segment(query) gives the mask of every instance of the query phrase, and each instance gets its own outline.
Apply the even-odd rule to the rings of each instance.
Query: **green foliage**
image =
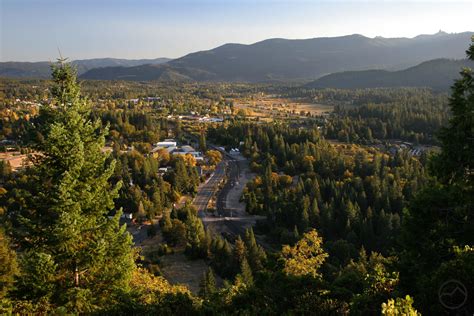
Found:
[[[416,316],[420,315],[412,305],[414,301],[408,294],[405,298],[396,298],[396,300],[390,299],[385,303],[382,304],[382,315],[391,316]]]
[[[42,107],[35,128],[43,137],[30,145],[40,153],[33,158],[33,166],[28,172],[26,183],[20,183],[13,197],[14,203],[8,209],[9,215],[13,220],[13,237],[22,249],[25,258],[21,260],[22,274],[19,281],[18,297],[28,297],[34,301],[46,296],[55,304],[67,306],[71,311],[82,312],[91,311],[110,301],[114,289],[121,288],[126,290],[134,267],[134,253],[131,248],[131,237],[119,223],[121,212],[115,210],[113,199],[117,197],[120,183],[112,187],[109,180],[114,170],[115,162],[102,152],[108,128],[102,129],[100,120],[90,121],[90,103],[80,96],[80,91],[75,72],[69,65],[60,61],[53,69],[52,104]],[[111,212],[116,214],[111,218],[106,217]]]
[[[12,289],[15,276],[19,273],[16,252],[11,249],[9,241],[7,237],[0,227],[0,300],[4,298],[7,295],[8,291]]]
[[[17,286],[22,298],[33,300],[44,298],[49,298],[52,296],[55,289],[55,282],[57,282],[58,265],[54,261],[53,255],[32,250],[22,255],[21,262],[22,273],[19,278]]]
[[[263,269],[265,265],[267,258],[265,251],[261,246],[257,244],[254,233],[252,228],[248,228],[245,233],[245,247],[247,254],[248,262],[253,271],[258,271]]]
[[[199,294],[202,297],[206,299],[210,299],[216,292],[217,291],[216,287],[216,283],[215,279],[214,274],[211,268],[209,268],[203,275],[203,277],[200,283],[200,287]]]
[[[243,283],[247,286],[252,286],[254,282],[252,271],[248,262],[246,258],[244,258],[241,263],[240,269],[240,273],[239,275]]]
[[[199,148],[204,154],[207,150],[207,147],[205,134],[204,131],[201,131],[199,139]]]
[[[207,252],[207,243],[206,238],[207,238],[205,230],[201,220],[195,215],[193,211],[189,211],[189,213],[185,223],[186,225],[186,253],[192,257],[202,257],[206,256]]]
[[[118,297],[116,303],[106,306],[101,313],[109,315],[193,315],[197,313],[200,306],[197,300],[185,286],[175,286],[171,285],[162,277],[152,275],[142,268],[139,268],[133,273],[130,285],[130,292]]]
[[[293,243],[298,239],[297,235],[313,228],[317,229],[328,243],[345,239],[357,249],[362,246],[371,251],[386,253],[394,245],[400,230],[402,211],[411,199],[415,191],[426,183],[426,175],[422,163],[405,152],[401,152],[391,155],[372,148],[368,148],[352,145],[332,145],[321,138],[316,128],[311,124],[305,128],[296,129],[284,124],[277,125],[247,124],[241,123],[227,128],[221,127],[210,131],[211,137],[222,140],[244,137],[243,153],[249,157],[253,164],[262,166],[254,180],[248,182],[243,194],[247,212],[267,216],[266,222],[261,222],[260,230],[265,233],[274,241],[281,243]],[[267,148],[265,155],[261,154],[260,148]]]
[[[438,136],[441,142],[441,152],[433,158],[433,165],[432,172],[437,175],[441,182],[451,184],[458,183],[467,189],[471,189],[474,182],[474,132],[473,128],[474,120],[474,77],[473,70],[469,68],[465,68],[461,73],[461,78],[455,81],[449,101],[452,116],[447,127],[442,128]],[[474,60],[471,52],[470,58]],[[469,52],[474,44],[471,44]],[[471,191],[465,193],[473,193]]]
[[[369,314],[376,314],[380,305],[394,294],[399,281],[399,276],[397,271],[395,271],[394,265],[397,261],[392,257],[386,258],[377,253],[373,252],[368,256],[363,248],[359,254],[357,261],[351,260],[340,272],[334,282],[338,292],[344,293],[345,298],[350,302],[352,314],[364,315]]]
[[[403,248],[401,259],[401,285],[406,292],[413,293],[422,312],[440,313],[445,310],[438,299],[437,290],[452,277],[461,278],[464,283],[472,284],[472,277],[469,277],[471,255],[467,254],[459,255],[452,249],[462,248],[472,245],[472,237],[474,233],[474,220],[472,209],[474,202],[473,178],[474,154],[474,81],[471,69],[465,69],[453,86],[449,103],[452,114],[448,126],[442,129],[439,136],[441,143],[441,151],[430,159],[430,172],[437,178],[431,185],[419,193],[406,214],[401,241]],[[473,43],[468,51],[468,57],[472,59],[472,52]],[[458,272],[468,272],[467,276],[461,276]],[[468,304],[459,308],[468,308],[473,306]]]
[[[449,110],[447,106],[447,97],[443,94],[435,94],[429,91],[420,90],[418,94],[406,93],[400,93],[401,95],[387,102],[379,103],[371,102],[356,106],[352,105],[342,106],[335,106],[335,115],[330,118],[324,128],[326,137],[345,142],[366,143],[370,144],[378,140],[400,139],[417,143],[437,144],[437,140],[433,136],[449,119]]]

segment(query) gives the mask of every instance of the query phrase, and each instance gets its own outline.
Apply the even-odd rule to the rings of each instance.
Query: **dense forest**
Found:
[[[203,102],[189,102],[202,97],[198,87],[181,90],[179,86],[169,96],[147,102],[127,100],[137,96],[136,92],[107,99],[100,90],[101,84],[80,87],[72,67],[61,59],[53,68],[51,81],[40,81],[32,92],[10,83],[6,90],[5,101],[30,95],[46,102],[32,111],[31,107],[14,109],[14,102],[3,102],[2,139],[15,139],[22,150],[29,153],[29,164],[14,172],[8,162],[0,161],[0,314],[213,315],[241,314],[368,315],[469,314],[473,312],[474,265],[473,172],[474,158],[474,76],[471,69],[464,69],[448,97],[422,89],[304,90],[297,88],[275,88],[285,94],[338,104],[323,126],[313,118],[299,122],[279,121],[268,123],[233,117],[218,125],[208,125],[206,135],[201,124],[192,127],[166,121],[163,117],[174,111],[204,109]],[[194,196],[202,177],[198,173],[197,162],[189,157],[171,156],[164,152],[150,153],[151,144],[171,135],[185,142],[199,141],[201,150],[206,148],[206,141],[228,148],[238,148],[248,160],[255,177],[247,183],[242,197],[248,213],[265,216],[256,225],[233,239],[206,229],[195,208],[187,202],[180,209],[174,206],[181,196]],[[124,211],[133,213],[139,222],[159,218],[158,232],[151,228],[149,235],[161,233],[164,241],[154,255],[158,257],[183,246],[187,258],[204,260],[209,268],[203,274],[199,293],[193,293],[186,286],[170,284],[161,274],[159,261],[135,248],[130,234],[120,220]],[[416,157],[403,150],[394,153],[372,146],[374,140],[395,138],[439,145],[439,151]],[[238,84],[234,92],[231,87],[204,91],[208,108],[218,112],[231,106],[224,96],[240,90]],[[453,279],[470,292],[456,292],[446,301],[439,294],[444,285]],[[169,166],[171,171],[161,176],[158,170]],[[474,61],[473,43],[466,53]],[[84,97],[89,91],[96,104]],[[337,138],[343,142],[334,143],[328,139]]]
[[[427,91],[421,91],[417,95],[403,94],[395,101],[379,103],[369,103],[358,106],[335,106],[334,115],[328,119],[328,123],[325,127],[326,137],[346,142],[366,143],[370,144],[376,140],[399,139],[416,143],[437,144],[435,133],[448,122],[449,116],[449,110],[447,106],[447,97],[443,95],[436,95]]]
[[[326,241],[333,241],[347,249],[343,258],[339,258],[341,262],[347,262],[362,245],[367,250],[389,250],[395,235],[400,230],[400,215],[415,192],[423,186],[427,180],[422,163],[405,152],[399,152],[393,157],[373,149],[367,149],[354,145],[332,146],[320,137],[316,130],[298,129],[281,126],[243,125],[240,132],[234,124],[230,130],[245,135],[243,148],[245,155],[251,157],[253,169],[260,174],[249,183],[243,197],[246,203],[248,213],[266,215],[268,219],[262,226],[264,230],[269,229],[268,233],[284,243],[295,242],[299,237],[299,233],[315,227],[324,236]],[[209,132],[216,137],[228,137],[224,131],[218,130]]]

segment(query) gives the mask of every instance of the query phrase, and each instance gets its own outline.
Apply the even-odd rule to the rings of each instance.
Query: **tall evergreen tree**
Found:
[[[440,304],[436,292],[441,285],[433,276],[456,260],[456,248],[463,248],[467,246],[472,246],[474,233],[474,80],[473,69],[464,69],[461,73],[461,78],[457,80],[453,86],[450,101],[452,116],[448,126],[442,130],[439,136],[441,143],[441,152],[430,159],[430,171],[436,178],[436,182],[419,193],[411,205],[404,219],[402,230],[402,243],[404,250],[402,257],[402,268],[401,279],[403,287],[408,291],[416,291],[416,301],[420,304],[422,312],[428,311],[432,314],[439,314],[443,312],[443,308]],[[444,281],[457,278],[459,271],[468,270],[466,266],[461,266],[459,261],[456,268],[448,271],[443,271]],[[474,61],[474,37],[473,42],[467,52],[468,58]],[[462,281],[466,284],[474,284],[472,275],[466,275]]]
[[[203,153],[207,151],[207,147],[206,140],[205,131],[201,131],[199,139],[199,147],[200,149]]]
[[[257,271],[263,269],[266,258],[267,260],[266,254],[263,248],[257,244],[254,233],[252,228],[246,229],[245,238],[245,247],[247,250],[247,254],[249,263],[254,271]]]
[[[252,271],[248,262],[246,258],[244,258],[241,263],[240,267],[240,271],[241,271],[239,276],[240,276],[244,284],[248,286],[252,286],[254,281]]]
[[[190,256],[195,257],[204,257],[207,251],[206,232],[203,225],[201,220],[197,216],[192,213],[192,211],[188,211],[186,222],[186,251]]]
[[[235,243],[233,251],[233,257],[235,261],[236,270],[237,272],[243,260],[247,258],[247,249],[244,242],[239,235],[235,241]]]
[[[10,243],[2,229],[0,229],[0,301],[12,287],[14,279],[18,272],[18,266],[16,258],[16,254],[10,247]]]
[[[114,289],[127,289],[134,265],[134,259],[131,236],[126,232],[125,226],[119,227],[120,211],[115,211],[114,204],[121,183],[113,187],[109,184],[109,179],[113,173],[115,164],[108,154],[102,152],[108,128],[102,128],[99,120],[91,121],[90,117],[91,103],[80,95],[80,88],[76,80],[76,71],[68,64],[61,60],[52,67],[53,83],[51,104],[43,106],[34,127],[35,134],[40,136],[33,142],[32,146],[38,154],[32,157],[33,166],[28,171],[29,175],[27,184],[19,190],[17,206],[8,209],[15,226],[14,233],[15,241],[20,245],[23,255],[23,265],[41,265],[36,259],[40,258],[48,264],[49,270],[42,271],[48,275],[40,279],[28,272],[36,273],[33,266],[24,266],[21,284],[28,284],[32,279],[40,283],[47,279],[51,284],[51,298],[54,303],[68,306],[71,311],[82,312],[91,311],[111,300]],[[28,288],[19,289],[22,296],[34,299],[40,299]],[[115,213],[111,219],[107,216]]]
[[[216,283],[215,279],[214,274],[211,268],[209,268],[205,273],[204,271],[203,277],[200,283],[200,286],[199,295],[204,298],[209,299],[215,292],[216,294]]]

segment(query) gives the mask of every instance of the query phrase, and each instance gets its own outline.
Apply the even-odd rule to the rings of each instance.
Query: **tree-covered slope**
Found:
[[[306,87],[313,88],[340,88],[344,89],[363,88],[394,87],[428,87],[439,90],[444,90],[448,89],[459,75],[459,73],[463,67],[474,67],[474,62],[467,60],[436,59],[422,63],[418,65],[404,70],[396,71],[377,70],[355,71],[341,72],[328,75],[321,78],[306,85]]]
[[[51,62],[43,61],[39,62],[4,62],[0,63],[0,77],[17,78],[49,78],[51,73]],[[147,64],[159,64],[168,62],[170,58],[143,59],[135,60],[127,59],[105,58],[96,58],[92,59],[76,60],[71,63],[77,67],[78,74],[82,74],[91,69],[106,67],[129,67]]]

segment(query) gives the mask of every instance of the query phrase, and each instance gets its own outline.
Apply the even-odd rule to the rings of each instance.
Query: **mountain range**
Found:
[[[255,82],[317,79],[322,76],[336,72],[373,69],[398,70],[417,65],[422,62],[439,58],[460,59],[465,58],[465,51],[469,44],[472,32],[453,34],[440,32],[433,35],[422,35],[412,38],[384,38],[380,37],[370,38],[360,35],[307,39],[303,40],[271,39],[249,45],[237,44],[227,44],[211,50],[196,52],[160,65],[142,65],[134,67],[112,67],[90,70],[81,76],[85,79],[121,79],[142,81],[143,80],[169,80]]]
[[[0,77],[19,78],[50,78],[51,74],[51,62],[42,61],[40,62],[0,62]],[[172,59],[167,58],[145,59],[139,59],[135,60],[129,59],[102,58],[93,59],[75,60],[71,62],[77,67],[79,76],[91,69],[97,68],[118,66],[123,67],[130,67],[147,64],[159,64],[167,62]]]
[[[227,44],[210,50],[195,52],[174,60],[137,60],[133,61],[109,59],[103,60],[76,61],[81,79],[108,80],[159,81],[212,81],[243,82],[266,82],[277,81],[314,80],[322,77],[327,81],[321,81],[315,85],[331,82],[332,78],[341,78],[341,74],[335,77],[323,77],[334,73],[344,72],[346,77],[351,75],[367,77],[373,74],[376,82],[381,80],[384,84],[390,84],[390,79],[376,79],[386,76],[408,76],[411,72],[424,69],[431,64],[420,65],[421,68],[411,68],[421,63],[442,58],[449,59],[463,59],[473,32],[450,34],[441,31],[431,35],[420,35],[413,38],[387,38],[379,37],[371,38],[356,34],[347,36],[292,40],[288,39],[270,39],[248,45],[240,44]],[[0,76],[19,76],[23,77],[45,75],[45,71],[35,70],[33,64],[27,66],[23,63],[16,69],[14,63],[0,63]],[[373,70],[360,74],[348,74],[347,71],[362,71]],[[454,66],[453,62],[443,61],[440,63]],[[49,73],[48,65],[41,65]],[[453,67],[447,66],[450,72]],[[401,69],[407,69],[400,73]],[[367,84],[371,84],[367,78]]]

